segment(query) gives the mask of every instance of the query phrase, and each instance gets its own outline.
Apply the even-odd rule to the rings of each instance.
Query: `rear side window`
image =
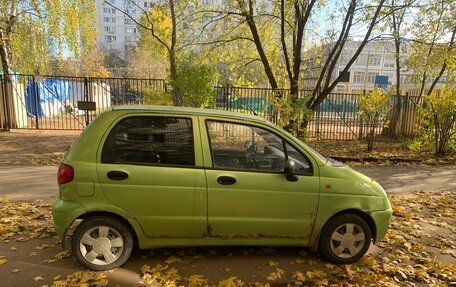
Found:
[[[110,131],[103,147],[101,161],[103,163],[118,163],[148,165],[172,165],[195,166],[192,120],[188,118],[153,116],[136,116],[123,119]]]

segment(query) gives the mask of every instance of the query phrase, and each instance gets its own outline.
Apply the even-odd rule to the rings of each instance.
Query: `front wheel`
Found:
[[[323,229],[320,238],[319,249],[324,258],[333,263],[340,264],[350,264],[359,260],[367,251],[370,245],[371,239],[371,232],[367,223],[359,216],[351,214],[345,214],[330,220]]]
[[[114,268],[119,267],[127,261],[133,249],[133,239],[131,231],[122,223],[112,218],[106,217],[95,217],[83,221],[77,228],[72,238],[72,251],[75,258],[83,265],[91,270],[100,271],[108,270]]]

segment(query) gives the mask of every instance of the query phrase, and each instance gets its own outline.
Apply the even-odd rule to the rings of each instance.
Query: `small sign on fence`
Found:
[[[79,110],[90,111],[95,111],[96,109],[96,102],[90,101],[79,101],[77,102],[78,108]]]

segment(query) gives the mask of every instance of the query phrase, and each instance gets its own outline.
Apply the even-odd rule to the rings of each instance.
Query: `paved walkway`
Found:
[[[57,167],[53,166],[18,167],[14,167],[0,166],[0,196],[6,196],[13,200],[30,200],[41,199],[45,201],[51,202],[54,197],[58,196],[57,173]]]
[[[435,190],[452,191],[456,192],[456,166],[430,167],[385,167],[355,168],[359,171],[379,181],[388,193],[407,193],[419,190]],[[46,166],[28,167],[10,167],[2,166],[0,169],[0,196],[6,196],[14,200],[28,200],[41,199],[51,202],[58,194],[58,189],[56,179],[57,167]]]

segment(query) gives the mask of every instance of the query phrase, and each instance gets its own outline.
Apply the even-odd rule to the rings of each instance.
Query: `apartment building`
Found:
[[[350,93],[365,90],[371,90],[375,87],[390,89],[396,84],[395,46],[393,41],[374,41],[368,43],[344,77],[344,80],[337,85],[334,92],[345,92]],[[400,80],[402,88],[410,89],[415,87],[412,78],[415,73],[406,66],[406,60],[408,59],[410,46],[405,42],[402,48],[400,61],[401,63],[401,71]],[[357,49],[360,43],[355,41],[349,41],[347,42],[331,77],[333,79],[340,74]],[[316,78],[319,74],[319,67],[311,67],[308,71],[304,71],[304,77],[305,86],[310,87],[316,82]],[[440,83],[445,82],[447,77],[441,77]],[[428,81],[432,81],[431,77]]]
[[[139,33],[137,25],[135,21],[139,22],[143,11],[151,8],[153,0],[96,0],[96,21],[99,34],[97,40],[98,47],[104,52],[117,51],[121,57],[124,57],[129,48],[137,46],[139,41]],[[114,8],[108,4],[112,4],[120,10]],[[122,11],[126,12],[128,16],[121,12]]]

